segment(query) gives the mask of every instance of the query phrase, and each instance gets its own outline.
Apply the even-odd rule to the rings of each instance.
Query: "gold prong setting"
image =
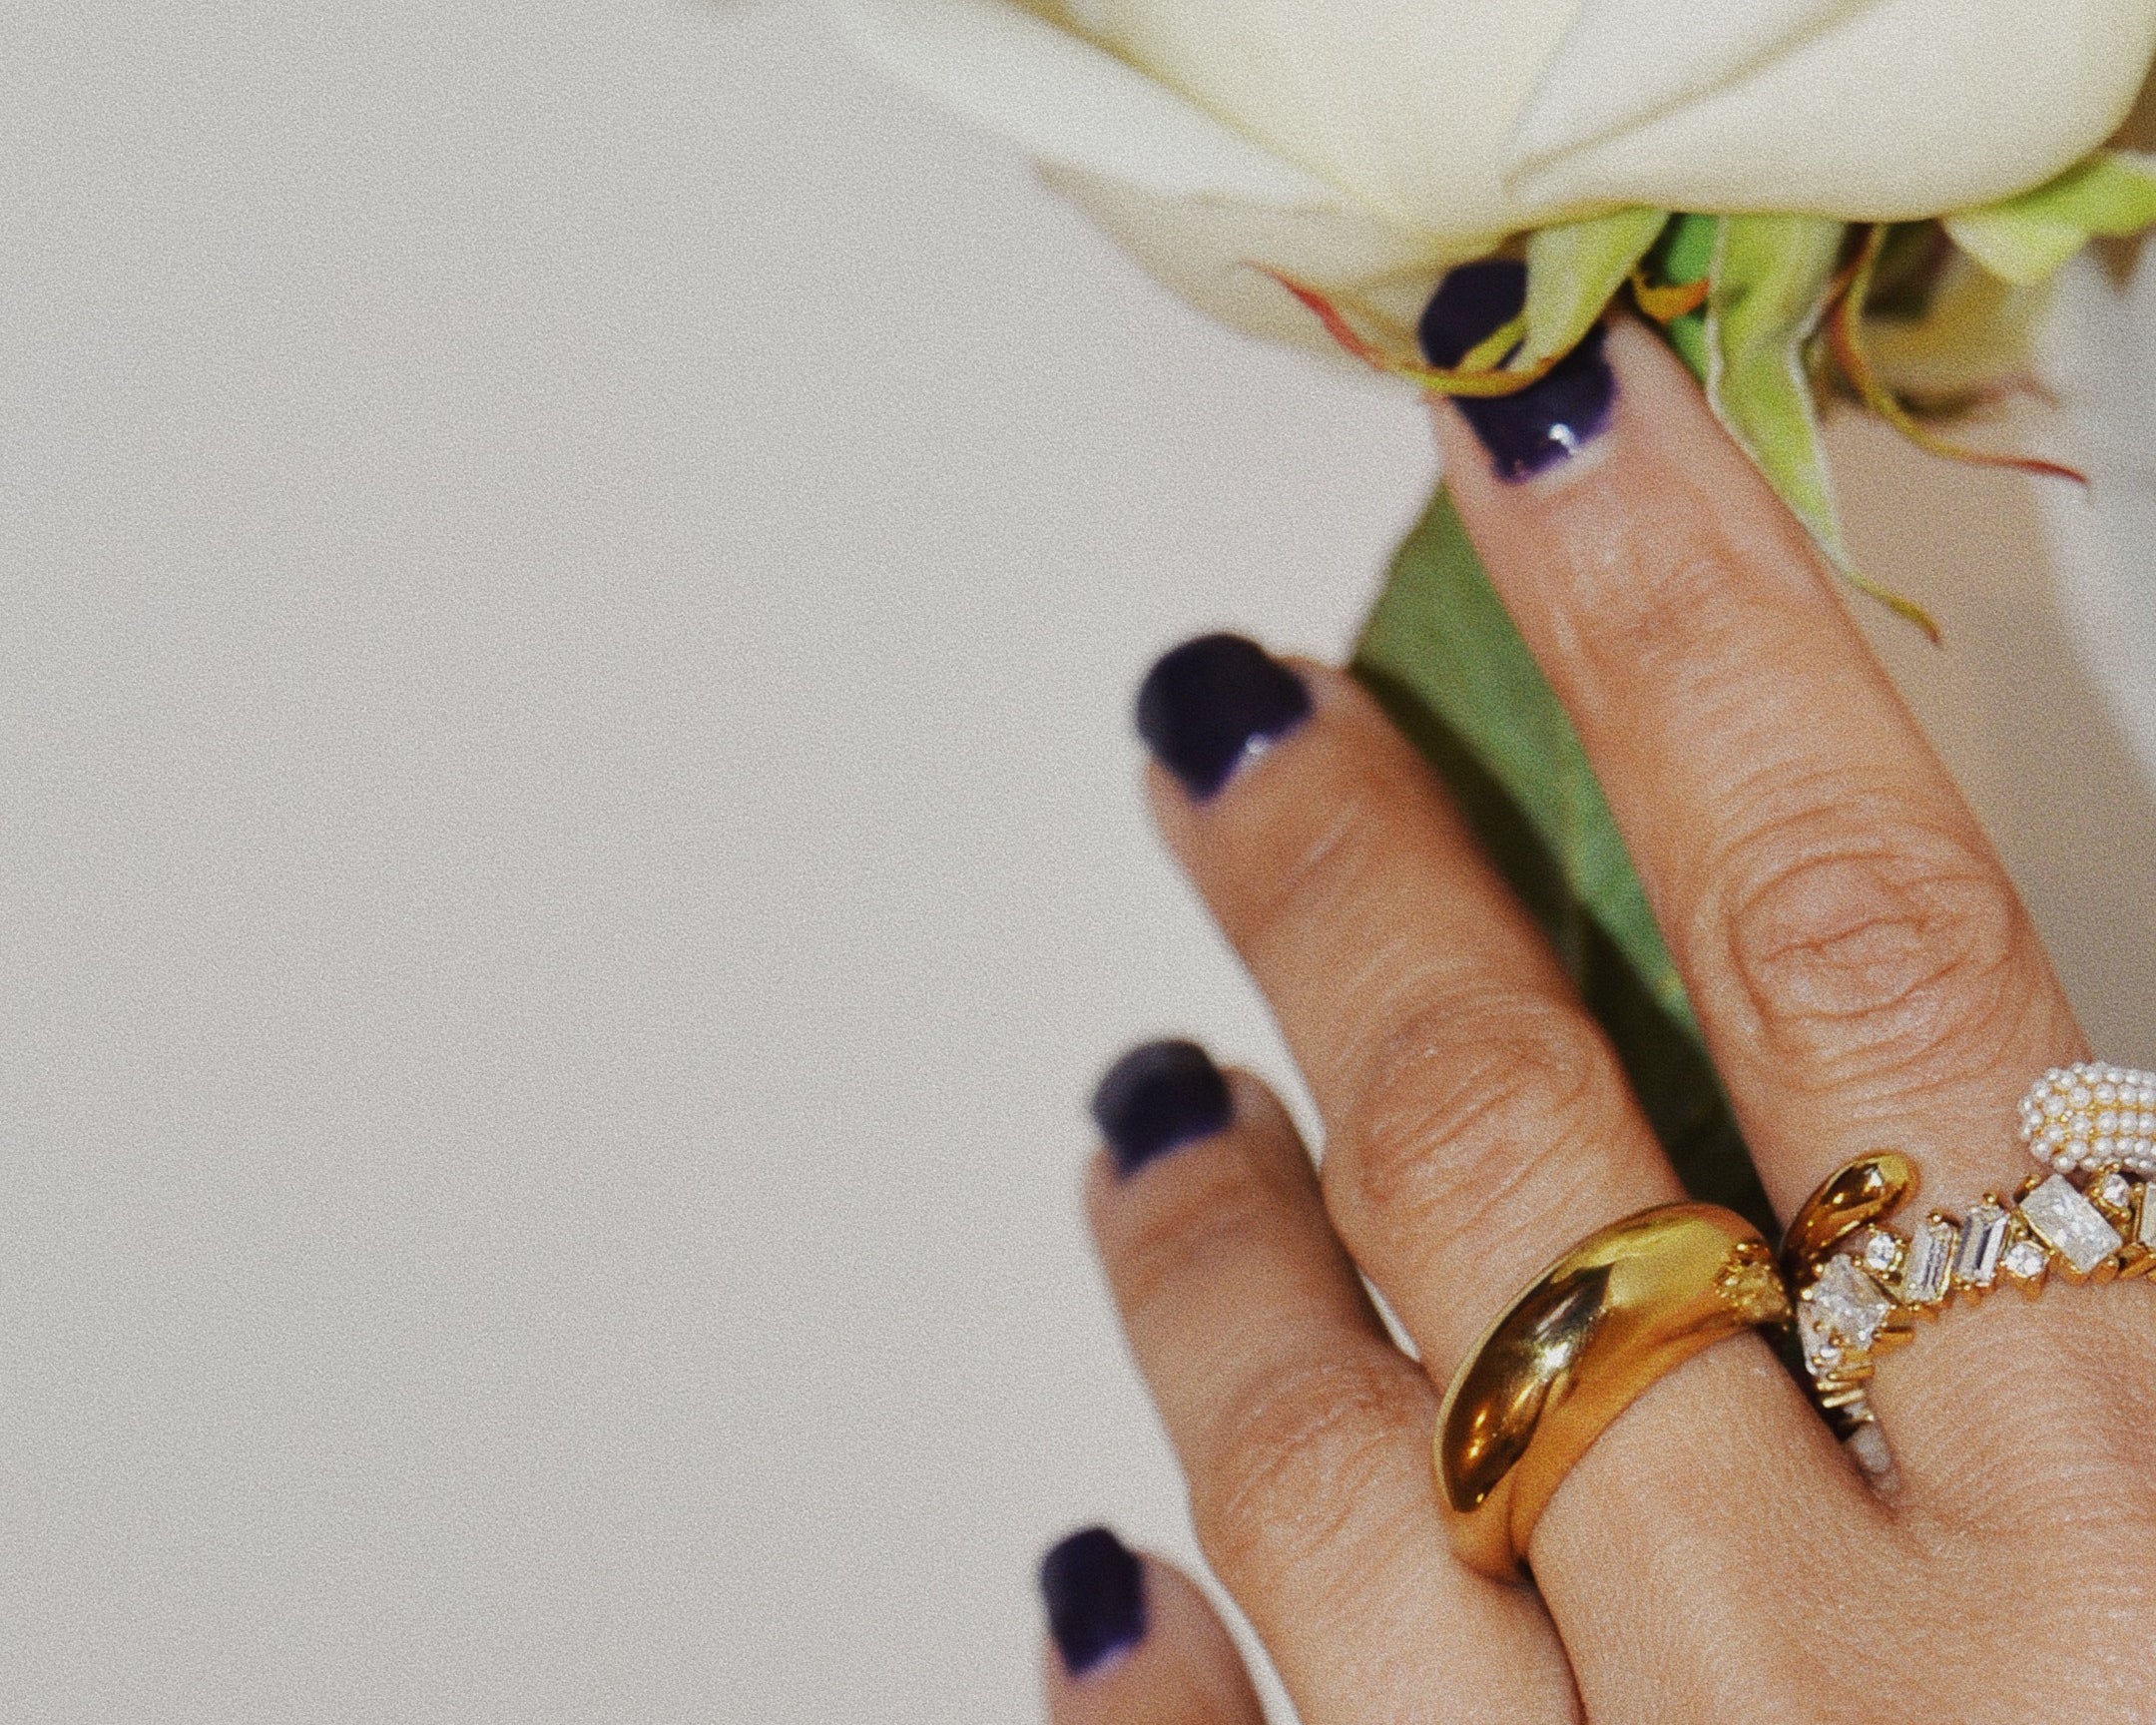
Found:
[[[1932,1319],[1956,1302],[1975,1303],[2004,1286],[2033,1298],[2054,1278],[2076,1284],[2156,1274],[2156,1181],[2116,1157],[2070,1175],[2054,1167],[2021,1183],[2010,1199],[1989,1191],[1960,1215],[1933,1209],[1905,1230],[1891,1224],[1891,1210],[1916,1195],[1913,1171],[1904,1156],[1882,1151],[1839,1169],[1791,1224],[1784,1254],[1802,1356],[1818,1402],[1868,1472],[1881,1481],[1892,1464],[1866,1394],[1880,1358],[1911,1339],[1917,1319]],[[2067,1068],[2049,1077],[2081,1078],[2122,1068]],[[1879,1193],[1886,1202],[1851,1204],[1852,1192]],[[1870,1167],[1875,1160],[1893,1175],[1886,1179]]]

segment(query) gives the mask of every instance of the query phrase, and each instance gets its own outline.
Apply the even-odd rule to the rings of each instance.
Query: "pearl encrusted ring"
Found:
[[[2144,1176],[2156,1176],[2156,1073],[2085,1061],[2049,1071],[2034,1084],[2020,1106],[2020,1137],[2037,1161],[2061,1173],[2092,1171],[2103,1166],[2121,1166]]]

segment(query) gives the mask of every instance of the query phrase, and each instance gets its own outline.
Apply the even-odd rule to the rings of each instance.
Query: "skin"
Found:
[[[1117,1306],[1185,1471],[1202,1548],[1270,1651],[1307,1725],[1463,1721],[2156,1719],[2144,1663],[2156,1640],[2156,1583],[2141,1556],[2156,1533],[2156,1290],[2138,1281],[1958,1307],[1881,1369],[1874,1396],[1902,1472],[1892,1500],[1874,1495],[1757,1338],[1727,1341],[1662,1380],[1614,1423],[1561,1486],[1532,1539],[1533,1587],[1490,1583],[1455,1563],[1434,1510],[1427,1452],[1440,1390],[1490,1318],[1552,1257],[1589,1231],[1679,1191],[1599,1032],[1424,767],[1347,676],[1304,662],[1315,716],[1202,805],[1156,768],[1148,786],[1160,830],[1270,1001],[1324,1116],[1322,1171],[1262,1083],[1234,1073],[1234,1123],[1121,1179],[1098,1157],[1087,1208]],[[1890,1144],[1914,1158],[1929,1202],[1960,1206],[2033,1170],[2013,1136],[2014,1105],[2036,1073],[2090,1052],[2027,915],[1977,823],[1849,619],[1834,576],[1662,346],[1632,325],[1611,332],[1620,398],[1609,430],[1581,456],[1522,486],[1498,482],[1449,407],[1436,426],[1457,506],[1493,578],[1580,731],[1666,930],[1770,1193],[1783,1219],[1843,1160]],[[1259,1717],[1231,1643],[1189,1584],[1154,1561],[1156,1628],[1132,1657],[1075,1683],[1048,1661],[1052,1718],[1238,1725]],[[1399,1318],[1420,1363],[1392,1345],[1356,1278],[1359,1269]]]

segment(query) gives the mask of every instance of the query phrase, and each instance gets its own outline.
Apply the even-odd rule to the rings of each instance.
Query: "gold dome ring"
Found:
[[[1646,1210],[1589,1235],[1550,1265],[1494,1322],[1457,1371],[1441,1406],[1433,1447],[1440,1505],[1455,1551],[1469,1566],[1500,1579],[1518,1578],[1537,1521],[1569,1471],[1622,1412],[1650,1386],[1705,1349],[1749,1329],[1781,1333],[1791,1324],[1791,1305],[1771,1248],[1749,1222],[1718,1206],[1684,1202]]]

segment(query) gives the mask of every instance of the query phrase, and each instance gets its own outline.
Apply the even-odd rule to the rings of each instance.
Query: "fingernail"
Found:
[[[1136,728],[1154,755],[1201,802],[1217,794],[1245,761],[1296,729],[1311,713],[1310,694],[1300,678],[1250,640],[1227,633],[1198,637],[1170,651],[1154,664],[1141,686],[1136,703]]]
[[[1537,475],[1575,453],[1607,425],[1615,392],[1615,380],[1603,351],[1604,333],[1600,323],[1545,377],[1512,395],[1452,399],[1480,440],[1500,477],[1516,482]],[[1469,350],[1520,311],[1526,296],[1526,269],[1517,262],[1489,261],[1457,267],[1443,278],[1422,315],[1417,333],[1425,356],[1432,365],[1456,366]]]
[[[1053,1638],[1067,1674],[1082,1677],[1142,1642],[1148,1626],[1142,1566],[1138,1558],[1106,1527],[1090,1527],[1067,1536],[1048,1551],[1040,1564],[1039,1581]]]
[[[1206,1051],[1193,1041],[1175,1039],[1144,1044],[1123,1055],[1102,1077],[1092,1097],[1091,1112],[1106,1138],[1118,1173],[1127,1176],[1173,1149],[1223,1130],[1233,1117],[1233,1104],[1225,1079]]]

